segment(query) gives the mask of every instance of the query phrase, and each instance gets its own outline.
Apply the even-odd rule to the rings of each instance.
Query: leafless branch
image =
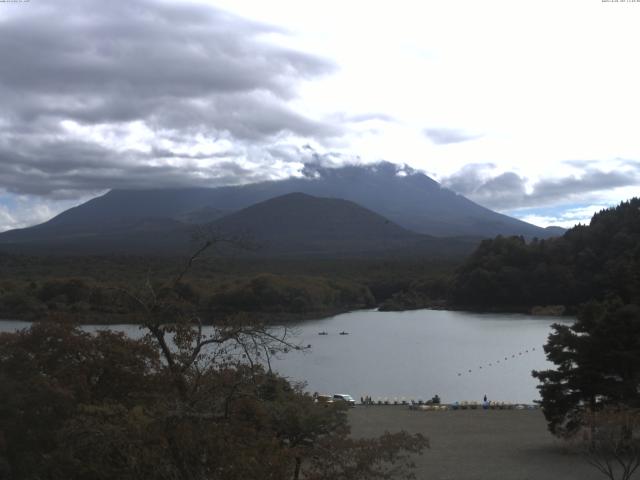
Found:
[[[586,416],[587,423],[593,435],[589,440],[584,450],[587,461],[610,480],[629,480],[640,466],[640,439],[636,437],[640,426],[640,411],[622,407],[615,408],[609,407],[601,411],[589,412]],[[618,472],[620,477],[615,477]]]

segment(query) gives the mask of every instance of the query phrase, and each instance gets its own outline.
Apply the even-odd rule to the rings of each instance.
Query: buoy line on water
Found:
[[[507,355],[495,361],[487,362],[478,366],[477,369],[482,370],[484,366],[484,368],[491,368],[508,362],[512,359],[516,359],[522,356],[535,351],[538,347],[534,347],[522,350],[517,352],[510,355]],[[457,376],[459,377],[465,374],[470,374],[474,372],[474,368],[470,368],[462,371],[457,372]]]

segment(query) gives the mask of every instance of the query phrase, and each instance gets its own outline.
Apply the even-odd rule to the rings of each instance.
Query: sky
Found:
[[[566,0],[351,1],[257,0],[168,1],[0,0],[0,231],[36,224],[113,188],[152,188],[238,184],[299,175],[306,162],[335,166],[389,161],[419,169],[445,186],[489,208],[541,226],[587,223],[594,212],[640,194],[640,64],[637,60],[640,41],[640,1]]]

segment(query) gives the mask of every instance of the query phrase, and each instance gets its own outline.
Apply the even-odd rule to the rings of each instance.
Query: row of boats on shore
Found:
[[[458,410],[517,410],[534,409],[539,408],[538,405],[497,401],[486,401],[482,402],[474,401],[463,401],[446,404],[441,404],[437,396],[432,399],[427,401],[401,398],[376,398],[366,397],[360,401],[362,405],[404,405],[414,410],[435,411]],[[434,399],[439,401],[433,401]]]
[[[427,404],[419,405],[415,404],[408,406],[411,409],[426,411],[466,410],[531,410],[539,408],[536,404],[526,404],[506,402],[464,402],[455,402],[451,404],[433,405]]]

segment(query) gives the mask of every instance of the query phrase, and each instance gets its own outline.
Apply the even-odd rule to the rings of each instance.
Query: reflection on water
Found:
[[[438,393],[444,402],[467,400],[481,400],[485,394],[492,400],[530,403],[539,397],[531,370],[549,368],[542,349],[553,323],[571,323],[566,318],[540,317],[512,314],[477,314],[466,312],[418,310],[405,312],[358,311],[318,320],[306,321],[296,325],[297,343],[311,346],[310,352],[293,351],[271,362],[275,370],[295,381],[307,381],[307,390],[325,393],[348,393],[357,398],[367,395],[377,397],[427,399]],[[136,325],[117,325],[109,328],[126,332],[133,337],[139,337],[142,333]],[[2,321],[0,331],[11,331],[29,326],[26,322]],[[86,326],[87,330],[94,331],[104,326]]]

